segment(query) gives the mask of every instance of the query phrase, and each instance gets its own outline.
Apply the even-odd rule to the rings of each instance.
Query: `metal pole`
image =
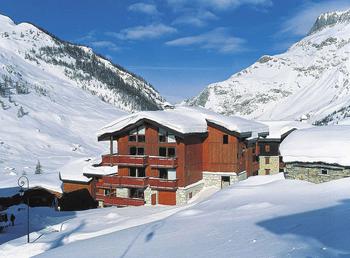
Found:
[[[30,241],[29,236],[30,232],[29,225],[29,196],[27,196],[27,243],[31,242]]]
[[[26,176],[22,175],[18,180],[18,185],[23,189],[25,185],[28,191],[29,189],[29,180]],[[29,222],[29,197],[27,194],[27,243],[30,243],[30,239]]]

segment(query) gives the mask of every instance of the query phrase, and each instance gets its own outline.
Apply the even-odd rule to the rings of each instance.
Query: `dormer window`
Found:
[[[130,131],[129,136],[129,142],[145,142],[145,127],[143,126],[141,126],[134,129],[135,130]]]
[[[171,133],[166,131],[165,129],[161,128],[160,127],[158,132],[159,138],[159,142],[166,143],[166,142],[169,143],[176,143],[176,139],[174,134]]]

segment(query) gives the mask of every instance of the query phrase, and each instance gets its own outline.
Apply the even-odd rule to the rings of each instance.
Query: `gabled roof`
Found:
[[[307,162],[316,163],[316,162],[332,164],[338,164],[344,166],[350,166],[350,126],[321,126],[307,129],[296,130],[289,135],[280,145],[280,152],[283,157],[283,162]]]
[[[182,106],[177,106],[176,108],[167,110],[157,111],[144,111],[124,116],[103,127],[99,130],[97,134],[100,140],[107,134],[112,134],[120,132],[139,121],[146,120],[150,121],[172,130],[181,134],[206,133],[208,129],[208,122],[224,128],[229,131],[241,134],[250,133],[248,137],[257,138],[259,134],[268,133],[268,127],[264,124],[242,118],[235,116],[225,116],[208,110],[203,108]]]

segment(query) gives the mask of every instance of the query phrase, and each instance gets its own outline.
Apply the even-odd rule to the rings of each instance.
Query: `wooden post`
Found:
[[[110,155],[113,155],[113,136],[110,136]]]

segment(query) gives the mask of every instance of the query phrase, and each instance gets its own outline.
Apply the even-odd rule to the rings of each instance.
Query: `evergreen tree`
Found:
[[[43,170],[42,172],[42,167],[40,161],[38,160],[35,171],[35,174],[42,174]]]

